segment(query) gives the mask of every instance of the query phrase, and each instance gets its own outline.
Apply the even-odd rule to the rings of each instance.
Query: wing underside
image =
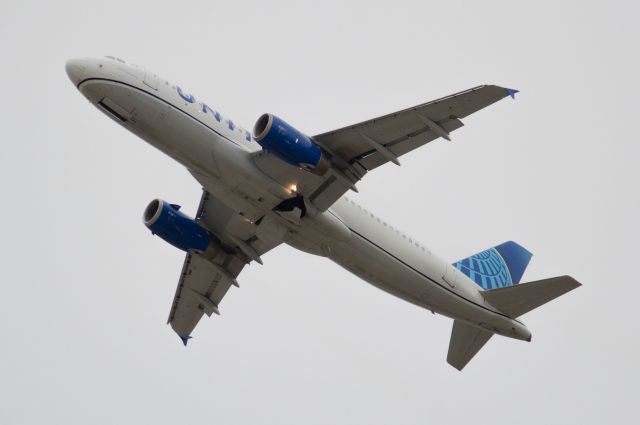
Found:
[[[209,230],[218,240],[215,245],[210,247],[202,254],[191,252],[186,254],[180,277],[169,315],[168,322],[186,345],[188,339],[203,315],[220,314],[219,305],[231,286],[239,286],[237,278],[244,266],[253,261],[260,261],[260,256],[279,244],[279,241],[266,241],[257,237],[256,228],[206,191],[203,192],[196,219],[201,225]]]
[[[313,140],[330,155],[331,167],[324,175],[318,176],[285,163],[268,152],[259,152],[255,154],[254,159],[259,168],[276,181],[287,187],[296,184],[299,193],[312,202],[319,210],[326,210],[348,190],[355,190],[355,185],[368,172],[388,162],[392,162],[399,165],[399,157],[412,151],[440,137],[450,140],[450,133],[463,126],[461,119],[508,96],[513,96],[516,91],[492,85],[484,85],[400,111],[329,132],[314,136]]]

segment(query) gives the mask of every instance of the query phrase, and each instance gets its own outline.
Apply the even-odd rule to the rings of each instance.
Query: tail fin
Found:
[[[552,278],[486,291],[482,293],[486,300],[489,303],[512,318],[516,318],[560,296],[582,285],[570,276],[561,276]]]
[[[582,285],[570,276],[561,276],[552,278],[495,289],[482,292],[486,301],[512,318],[516,318],[568,292]],[[490,331],[474,327],[455,319],[450,341],[447,362],[457,369],[462,370],[494,334]]]
[[[458,370],[462,370],[494,334],[489,331],[477,328],[459,321],[455,320],[453,326],[447,359],[447,362]]]
[[[500,245],[454,263],[453,266],[462,272],[481,287],[486,290],[511,286],[519,283],[526,268],[532,256],[530,252],[518,244],[512,241],[508,241]]]

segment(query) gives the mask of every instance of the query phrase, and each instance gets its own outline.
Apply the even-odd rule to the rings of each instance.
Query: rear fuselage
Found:
[[[295,194],[295,188],[282,186],[263,173],[255,164],[251,154],[262,149],[253,139],[248,131],[222,116],[214,107],[200,101],[179,87],[141,68],[117,59],[82,59],[70,61],[67,66],[68,72],[78,88],[88,100],[121,125],[185,166],[204,188],[253,224],[274,206]],[[288,223],[289,231],[284,242],[303,251],[326,257],[373,285],[400,298],[435,312],[508,337],[529,340],[532,336],[524,325],[500,312],[485,301],[480,287],[430,250],[347,197],[342,197],[327,211],[308,214],[298,224]]]

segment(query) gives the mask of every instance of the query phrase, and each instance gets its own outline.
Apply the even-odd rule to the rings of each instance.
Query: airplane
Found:
[[[508,241],[452,264],[347,196],[367,173],[389,162],[400,166],[399,157],[439,138],[450,140],[450,133],[463,126],[462,119],[506,97],[514,98],[517,90],[487,84],[383,116],[310,137],[273,114],[260,115],[251,132],[222,115],[217,109],[145,68],[112,56],[101,58],[79,58],[66,61],[66,71],[74,86],[97,108],[120,125],[183,165],[204,190],[194,219],[183,213],[179,205],[154,198],[144,210],[143,221],[150,231],[186,254],[167,322],[186,345],[202,316],[220,315],[219,305],[231,286],[239,287],[237,278],[245,265],[262,262],[263,255],[284,243],[306,253],[325,257],[367,282],[403,300],[454,320],[446,362],[461,371],[494,334],[531,342],[532,334],[518,317],[582,285],[568,275],[525,283],[519,282],[533,254],[515,242]]]

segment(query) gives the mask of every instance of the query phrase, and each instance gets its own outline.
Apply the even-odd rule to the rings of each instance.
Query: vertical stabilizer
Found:
[[[488,290],[510,286],[514,285],[519,283],[532,256],[530,252],[520,245],[512,241],[508,241],[504,243],[452,264],[482,288]]]

